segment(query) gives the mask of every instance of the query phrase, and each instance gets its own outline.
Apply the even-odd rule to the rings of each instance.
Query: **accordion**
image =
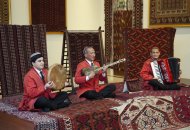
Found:
[[[180,81],[179,79],[180,75],[180,60],[179,58],[169,57],[171,58],[162,59],[158,61],[155,61],[151,62],[151,65],[153,72],[154,77],[156,77],[160,83],[165,84],[167,84],[176,83]]]

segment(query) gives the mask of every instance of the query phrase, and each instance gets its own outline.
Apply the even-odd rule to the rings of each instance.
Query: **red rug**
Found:
[[[190,128],[190,123],[185,123],[190,120],[190,117],[186,118],[186,121],[184,121],[180,120],[176,112],[176,108],[174,104],[176,104],[175,100],[170,96],[164,96],[158,97],[152,96],[148,96],[146,97],[136,97],[132,99],[127,100],[123,105],[123,107],[118,107],[118,111],[120,112],[120,120],[121,128],[125,130],[129,130],[146,129],[161,129],[174,130],[182,128]],[[185,106],[185,104],[177,107],[178,110],[181,110],[182,106]],[[184,116],[186,115],[185,113]]]
[[[115,99],[107,99],[91,101],[82,99],[80,99],[75,95],[68,95],[73,103],[69,107],[46,113],[40,112],[32,112],[18,111],[17,107],[20,100],[22,96],[17,96],[7,97],[0,101],[0,110],[9,114],[14,115],[20,118],[28,120],[32,122],[36,125],[36,128],[48,128],[55,129],[59,128],[60,130],[71,129],[77,130],[92,129],[110,130],[129,129],[164,129],[173,130],[183,128],[187,128],[190,124],[190,95],[190,89],[182,87],[180,91],[148,91],[129,93],[122,93],[123,83],[117,84],[116,94],[117,95]],[[112,107],[116,108],[118,109],[112,109]]]
[[[117,102],[109,100],[110,99],[104,99],[102,100],[98,100],[92,101],[86,100],[85,102],[81,102],[76,104],[73,104],[69,107],[51,112],[47,113],[50,116],[58,119],[59,125],[59,129],[66,129],[64,128],[75,130],[93,130],[91,129],[98,130],[118,130],[120,129],[118,119],[119,121],[119,116],[117,111],[110,109],[111,108],[115,106],[119,106],[119,104]]]
[[[0,111],[6,112],[8,114],[14,115],[18,117],[19,118],[27,120],[32,122],[36,125],[36,129],[45,129],[43,128],[49,129],[56,130],[57,128],[61,130],[89,130],[93,129],[100,130],[118,130],[120,129],[119,120],[119,115],[117,111],[110,108],[115,107],[121,105],[117,102],[119,101],[115,101],[108,99],[96,100],[92,101],[88,100],[80,99],[75,95],[69,95],[70,99],[71,99],[72,103],[69,107],[63,108],[58,110],[45,113],[43,112],[18,111],[18,104],[20,101],[22,96],[20,94],[19,96],[15,96],[7,97],[2,100],[0,100]]]
[[[127,28],[125,31],[124,38],[125,36],[125,56],[126,60],[125,65],[125,74],[124,79],[127,80],[135,79],[139,79],[140,77],[139,73],[144,63],[150,56],[150,50],[155,46],[159,47],[161,52],[160,58],[165,58],[174,56],[173,55],[173,43],[176,30],[176,29],[172,28],[168,28],[148,29],[143,29]],[[139,88],[136,88],[139,90],[141,87],[139,84]],[[130,87],[130,84],[127,86]]]

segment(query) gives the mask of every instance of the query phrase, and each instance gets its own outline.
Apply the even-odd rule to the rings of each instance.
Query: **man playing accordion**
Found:
[[[160,70],[158,63],[159,61],[160,63],[159,55],[160,57],[160,51],[158,47],[153,47],[150,53],[151,58],[150,58],[147,60],[145,62],[140,73],[141,78],[144,80],[143,89],[146,90],[153,90],[151,89],[156,90],[178,90],[180,89],[180,85],[179,87],[176,82],[165,83],[163,79],[163,76],[159,74],[156,73],[160,73],[157,71]]]

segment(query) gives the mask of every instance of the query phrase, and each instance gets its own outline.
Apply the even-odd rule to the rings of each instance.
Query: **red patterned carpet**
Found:
[[[176,107],[175,104],[176,104],[175,99],[170,96],[155,96],[148,96],[146,97],[136,97],[132,99],[127,100],[122,106],[118,107],[117,108],[120,114],[120,120],[121,128],[125,130],[134,130],[141,129],[139,130],[155,129],[174,130],[182,128],[190,128],[190,123],[185,123],[190,120],[189,116],[184,115],[182,116],[187,118],[185,122],[178,117],[182,115],[182,112],[178,113],[183,107],[183,105],[179,107],[180,106]]]
[[[109,108],[113,107],[114,106],[118,106],[118,103],[107,99],[102,99],[104,100],[88,101],[83,102],[76,104],[72,104],[70,107],[47,113],[47,114],[51,116],[51,117],[58,118],[59,122],[59,128],[62,129],[66,128],[74,130],[92,130],[90,129],[99,130],[115,130],[119,129],[119,124],[118,120],[119,120],[118,112]]]
[[[113,100],[117,101],[124,104],[116,108],[116,109],[120,114],[120,120],[121,128],[125,130],[126,129],[134,129],[132,130],[141,129],[161,129],[174,130],[183,128],[188,129],[190,129],[190,95],[190,88],[181,87],[181,90],[169,91],[142,91],[130,93],[122,93],[123,83],[119,83],[121,84],[117,84],[117,99],[110,99]]]
[[[76,130],[117,130],[121,129],[125,130],[148,129],[161,129],[168,130],[185,129],[189,129],[190,123],[190,89],[182,87],[180,91],[143,91],[132,93],[122,93],[123,83],[119,83],[117,86],[117,92],[116,90],[117,97],[114,99],[107,99],[91,101],[83,99],[79,99],[76,95],[71,95],[69,96],[73,104],[69,107],[46,113],[40,112],[28,112],[18,111],[17,106],[22,96],[17,96],[7,97],[0,101],[0,110],[7,113],[32,122],[36,125],[36,130],[40,129],[65,130],[69,129]]]
[[[36,112],[20,111],[19,112],[17,108],[22,96],[20,95],[21,96],[17,96],[7,97],[0,101],[0,111],[9,114],[16,116],[19,118],[27,120],[34,123],[35,125],[35,129],[38,130],[45,129],[58,130],[113,130],[118,130],[120,129],[119,120],[119,115],[117,111],[109,108],[115,107],[119,105],[118,101],[115,101],[107,99],[97,100],[91,101],[77,98],[77,96],[75,95],[70,95],[70,100],[71,98],[72,103],[69,107],[45,113],[43,112]]]

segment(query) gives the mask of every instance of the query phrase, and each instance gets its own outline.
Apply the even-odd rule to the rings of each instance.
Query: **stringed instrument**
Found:
[[[122,59],[121,59],[117,61],[106,65],[101,67],[94,66],[92,67],[82,69],[82,75],[86,75],[85,76],[89,75],[91,71],[94,71],[95,73],[96,74],[105,67],[108,68],[109,67],[120,63],[126,61],[126,59],[124,58]]]

